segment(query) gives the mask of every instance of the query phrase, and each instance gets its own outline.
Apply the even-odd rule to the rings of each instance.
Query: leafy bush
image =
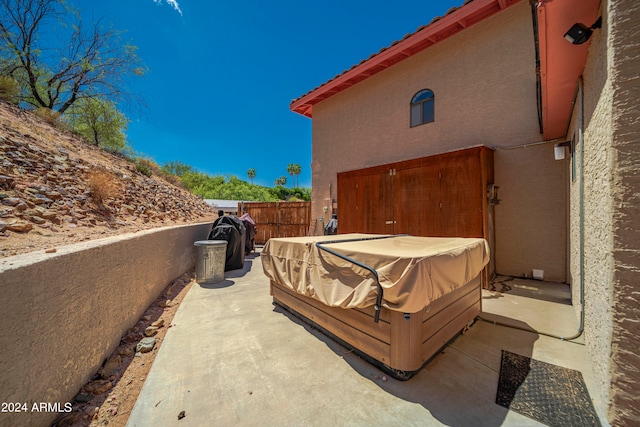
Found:
[[[186,173],[191,172],[196,172],[191,166],[186,164],[179,161],[171,161],[163,164],[162,169],[164,172],[180,177]]]
[[[16,80],[11,77],[7,76],[0,76],[0,98],[13,104],[17,105],[19,102],[20,85]]]
[[[140,172],[150,178],[153,174],[152,164],[153,162],[147,159],[142,158],[138,158],[136,161],[136,169]]]

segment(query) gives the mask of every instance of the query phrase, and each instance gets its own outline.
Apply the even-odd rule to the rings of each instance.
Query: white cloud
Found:
[[[165,0],[167,4],[168,4],[174,8],[181,16],[182,14],[182,12],[177,1],[178,0]],[[162,3],[162,0],[152,0],[156,3]]]

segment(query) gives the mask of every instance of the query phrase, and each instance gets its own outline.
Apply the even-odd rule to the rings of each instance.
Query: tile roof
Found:
[[[312,117],[312,106],[317,103],[413,55],[475,24],[500,11],[521,1],[522,0],[465,0],[462,5],[448,10],[445,15],[433,18],[429,24],[420,27],[414,32],[407,35],[348,69],[291,102],[290,106],[291,110],[308,117]]]

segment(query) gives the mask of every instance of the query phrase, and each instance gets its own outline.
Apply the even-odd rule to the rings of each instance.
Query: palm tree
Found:
[[[246,172],[250,180],[251,184],[253,184],[253,179],[254,179],[256,175],[256,170],[253,168],[251,168],[246,171],[248,172]]]
[[[296,188],[300,187],[299,186],[299,176],[301,173],[301,167],[299,164],[295,164],[295,169],[294,174],[295,172]]]
[[[291,177],[292,178],[291,183],[293,186],[294,182],[294,172],[295,164],[288,164],[287,171]]]
[[[301,166],[298,164],[289,164],[287,168],[287,172],[291,175],[292,179],[292,185],[296,187],[298,187],[298,176],[301,172]],[[294,180],[295,177],[295,182]]]
[[[285,186],[287,182],[287,177],[285,176],[281,176],[275,180],[275,186]]]

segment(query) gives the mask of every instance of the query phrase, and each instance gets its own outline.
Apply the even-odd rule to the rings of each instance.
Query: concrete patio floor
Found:
[[[553,364],[581,371],[588,389],[592,390],[594,382],[583,345],[478,320],[464,335],[459,336],[409,381],[397,381],[326,336],[273,304],[258,253],[245,258],[245,269],[227,272],[223,282],[213,285],[194,285],[182,303],[167,334],[127,424],[131,427],[156,426],[271,426],[331,425],[498,426],[538,426],[543,424],[495,404],[502,349]],[[554,285],[517,280],[507,282],[511,290],[506,293],[483,291],[483,315],[485,319],[567,336],[572,335],[578,328],[574,307],[561,303],[566,295],[562,289],[549,300],[524,296],[518,290],[541,295],[546,286],[554,290]],[[593,401],[603,425],[607,425],[604,415],[605,402]],[[183,410],[185,417],[177,418]]]

